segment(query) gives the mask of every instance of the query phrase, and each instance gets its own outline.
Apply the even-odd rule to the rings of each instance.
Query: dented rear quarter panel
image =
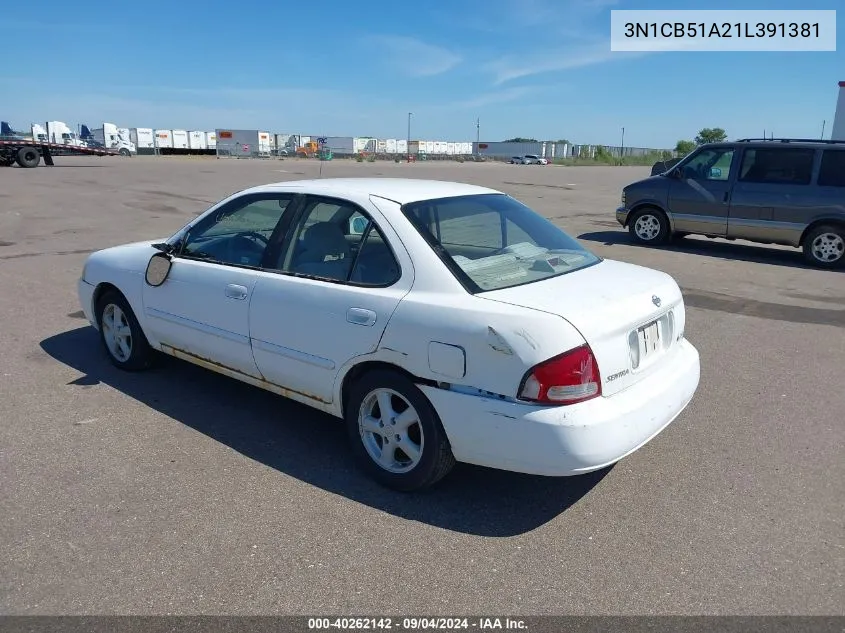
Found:
[[[418,377],[474,388],[515,398],[521,380],[530,368],[541,362],[584,343],[584,339],[577,330],[561,317],[532,309],[484,300],[467,293],[463,295],[412,292],[402,300],[389,323],[380,344],[381,355],[392,355],[392,361]],[[465,376],[458,379],[437,374],[428,365],[428,344],[433,341],[463,348],[466,357]]]

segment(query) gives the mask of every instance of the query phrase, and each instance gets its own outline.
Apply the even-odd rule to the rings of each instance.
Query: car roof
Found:
[[[701,147],[721,148],[719,147],[733,148],[743,147],[750,148],[785,148],[820,149],[845,150],[845,142],[807,139],[744,139],[733,141],[727,141],[703,144]]]
[[[385,178],[330,178],[277,182],[251,188],[243,192],[264,192],[281,189],[306,189],[309,194],[335,196],[352,193],[378,196],[402,204],[426,200],[467,195],[490,194],[501,194],[502,192],[488,188],[464,183],[448,181],[383,177]]]

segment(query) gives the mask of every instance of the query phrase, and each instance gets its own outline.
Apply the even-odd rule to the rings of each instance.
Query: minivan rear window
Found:
[[[756,148],[745,150],[739,178],[741,182],[768,184],[810,185],[813,163],[815,153],[815,149],[791,148]]]
[[[826,150],[823,152],[818,181],[818,186],[845,187],[845,150]]]

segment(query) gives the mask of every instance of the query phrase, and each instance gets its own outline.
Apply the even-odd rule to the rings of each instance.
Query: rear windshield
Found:
[[[474,293],[501,289],[525,284],[572,272],[597,263],[601,260],[552,223],[520,202],[504,194],[481,194],[424,201],[403,205],[403,212],[419,231],[468,291]]]

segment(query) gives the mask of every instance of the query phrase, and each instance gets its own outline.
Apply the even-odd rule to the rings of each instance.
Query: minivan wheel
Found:
[[[636,212],[629,222],[629,230],[633,238],[638,242],[651,245],[662,244],[668,242],[670,235],[670,228],[668,220],[664,213],[656,209],[649,208]]]
[[[805,238],[803,248],[805,258],[813,265],[824,268],[839,268],[845,265],[845,228],[829,225],[823,225],[813,229]]]

